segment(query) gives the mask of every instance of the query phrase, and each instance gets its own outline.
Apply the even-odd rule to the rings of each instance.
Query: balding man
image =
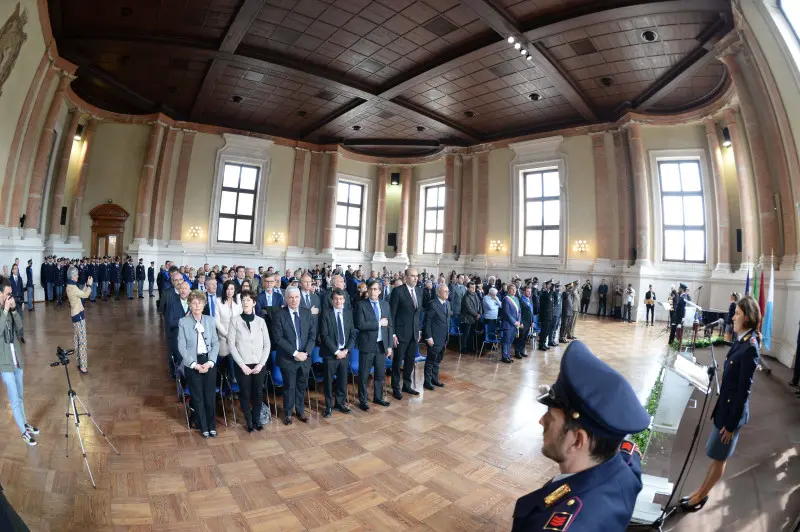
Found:
[[[343,291],[346,295],[345,281],[344,277],[340,275],[335,275],[331,278],[329,290],[331,294],[337,289]],[[323,314],[332,310],[332,301],[330,297],[324,297],[321,302]],[[353,309],[350,296],[345,297],[344,308],[352,311]]]
[[[431,300],[426,308],[424,330],[424,336],[428,347],[424,370],[424,389],[429,390],[435,390],[434,386],[445,387],[440,381],[438,376],[439,370],[439,365],[442,359],[447,344],[451,311],[451,305],[448,300],[449,290],[447,285],[443,284],[438,287],[436,298]]]
[[[403,365],[402,391],[416,396],[420,394],[412,386],[411,377],[420,337],[420,322],[422,303],[422,288],[417,286],[418,274],[417,269],[409,268],[405,272],[404,284],[391,292],[390,303],[394,335],[395,355],[393,360],[391,381],[392,389],[392,394],[397,400],[402,400],[400,369]]]

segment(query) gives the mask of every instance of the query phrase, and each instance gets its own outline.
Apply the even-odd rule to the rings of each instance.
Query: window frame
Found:
[[[561,231],[561,196],[560,179],[558,183],[559,193],[557,196],[544,196],[544,175],[547,173],[556,173],[558,176],[558,166],[534,168],[521,171],[522,207],[522,237],[521,248],[523,257],[558,258],[562,252],[560,241]],[[559,201],[559,224],[554,226],[544,224],[544,205],[546,201]],[[558,230],[559,240],[559,249],[555,255],[550,255],[544,254],[544,232],[550,230]],[[537,254],[527,254],[527,240],[528,232],[532,230],[539,230],[542,234],[541,253]],[[542,216],[541,225],[529,225],[527,218],[527,208],[529,203],[538,203],[542,205]],[[541,182],[542,195],[540,196],[531,198],[527,196],[527,179],[537,174]]]
[[[683,159],[663,160],[657,160],[659,189],[662,211],[661,237],[662,243],[661,261],[667,263],[690,264],[704,264],[708,261],[706,240],[708,239],[708,229],[707,218],[705,214],[705,192],[700,165],[700,161],[696,159]],[[703,224],[699,226],[691,225],[686,225],[684,216],[684,223],[680,225],[669,225],[664,221],[663,214],[664,205],[663,202],[665,197],[677,197],[682,199],[688,197],[700,197],[703,214]],[[664,191],[661,169],[663,165],[670,164],[686,164],[684,163],[696,164],[698,168],[698,172],[700,179],[700,191]],[[703,260],[689,260],[686,258],[687,254],[686,243],[686,232],[693,230],[695,231],[702,230],[704,234]],[[673,231],[680,230],[683,234],[683,260],[669,259],[666,256],[666,233],[669,229]],[[680,165],[678,168],[680,174]]]
[[[797,15],[799,20],[794,21],[792,20],[784,7],[785,0],[777,0],[777,8],[781,14],[785,19],[789,28],[792,32],[797,40],[800,41],[800,10]]]
[[[255,225],[257,204],[256,199],[258,196],[261,173],[260,167],[254,165],[239,163],[232,161],[225,161],[223,165],[223,182],[220,195],[220,203],[218,207],[219,212],[217,222],[216,242],[224,244],[247,244],[252,245],[256,229]],[[256,172],[256,180],[254,189],[244,189],[240,187],[226,187],[224,184],[224,174],[225,168],[230,165],[239,167],[240,181],[242,168],[253,168]],[[236,203],[234,211],[238,212],[239,201],[240,193],[253,194],[252,215],[240,215],[236,212],[230,214],[221,212],[221,200],[223,192],[232,192],[236,193]],[[219,237],[219,224],[221,219],[234,219],[233,240],[221,240]],[[250,237],[248,241],[240,241],[236,240],[236,231],[239,219],[250,220],[251,224],[250,231]]]
[[[446,186],[444,182],[426,185],[422,186],[422,198],[421,209],[423,213],[421,218],[422,222],[421,239],[420,245],[422,254],[431,255],[439,255],[443,253],[444,216],[445,216],[446,194]],[[426,235],[433,234],[442,236],[442,250],[426,251],[425,247]],[[444,192],[445,198],[445,203],[441,206],[428,207],[428,194],[433,190],[437,190],[437,194],[440,189]],[[442,227],[438,228],[438,223],[433,223],[437,228],[433,229],[428,229],[428,216],[431,215],[437,218],[440,211],[442,212]]]
[[[445,251],[443,241],[442,253],[423,253],[424,245],[424,221],[426,209],[425,208],[425,192],[427,187],[446,186],[445,178],[444,174],[433,177],[424,179],[420,179],[415,182],[415,198],[414,209],[417,215],[414,218],[415,229],[413,247],[410,242],[408,248],[408,253],[412,258],[411,262],[418,264],[429,265],[434,265],[438,259],[444,255]],[[447,199],[445,193],[445,218],[447,215]]]
[[[347,210],[347,217],[349,220],[349,212],[352,207],[360,209],[359,226],[342,225],[334,222],[334,238],[333,241],[335,250],[346,252],[365,252],[364,245],[365,240],[364,236],[365,230],[364,224],[367,187],[365,184],[346,178],[337,178],[335,211],[338,211],[338,206],[344,206]],[[357,205],[349,202],[349,187],[359,187],[361,190],[361,203]],[[347,243],[347,231],[358,229],[357,248],[346,247]],[[345,202],[340,202],[338,196],[340,183],[348,185],[348,200]],[[337,247],[336,244],[337,239],[336,235],[340,229],[345,230],[345,247]],[[334,214],[334,221],[335,222],[336,214]]]

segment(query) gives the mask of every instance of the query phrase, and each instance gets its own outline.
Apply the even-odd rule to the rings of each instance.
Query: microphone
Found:
[[[724,326],[725,321],[722,317],[716,321],[712,323],[703,325],[703,329],[711,330],[717,327],[721,327]]]

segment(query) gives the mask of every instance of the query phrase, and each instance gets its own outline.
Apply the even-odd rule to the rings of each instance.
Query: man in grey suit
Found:
[[[444,284],[440,284],[437,291],[437,298],[430,301],[425,313],[424,335],[428,348],[424,370],[424,383],[423,387],[427,390],[434,390],[434,386],[445,387],[438,377],[439,368],[447,343],[451,310],[451,304],[448,300],[449,288]]]
[[[400,370],[403,365],[402,392],[419,396],[419,392],[412,388],[411,377],[420,337],[420,319],[422,307],[422,288],[417,286],[418,274],[416,269],[408,268],[405,272],[405,283],[393,289],[390,294],[391,321],[394,332],[393,344],[389,347],[396,347],[396,355],[393,360],[391,383],[393,396],[398,400],[402,400]]]
[[[359,350],[359,363],[358,390],[359,408],[365,411],[369,409],[367,402],[367,385],[370,369],[374,366],[374,380],[373,403],[383,406],[390,406],[389,402],[383,399],[385,379],[385,369],[386,357],[392,357],[393,324],[390,307],[386,301],[380,300],[381,290],[381,283],[376,280],[371,283],[368,288],[369,299],[357,302],[354,317],[355,327],[358,331],[357,345]]]
[[[347,373],[350,353],[355,344],[356,334],[353,322],[352,310],[345,308],[345,301],[349,298],[343,290],[334,287],[331,296],[331,303],[328,311],[322,314],[320,320],[321,330],[320,334],[321,342],[320,350],[323,361],[323,379],[325,399],[325,409],[323,417],[327,418],[331,416],[335,404],[336,409],[345,414],[350,413],[350,408],[346,405],[347,391]],[[334,404],[334,384],[336,399]]]
[[[295,287],[289,287],[285,293],[286,307],[282,308],[274,315],[273,322],[274,341],[277,357],[277,365],[281,370],[284,382],[284,415],[283,422],[286,426],[292,423],[292,415],[295,411],[299,420],[307,424],[309,419],[304,412],[304,397],[308,384],[308,375],[311,365],[311,354],[314,348],[317,335],[317,320],[308,309],[300,307],[300,291]]]

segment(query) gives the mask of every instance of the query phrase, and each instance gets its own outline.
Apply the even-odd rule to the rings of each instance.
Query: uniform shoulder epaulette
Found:
[[[562,532],[567,531],[579,513],[582,507],[582,501],[577,497],[573,497],[565,502],[566,508],[553,512],[543,527],[543,530],[561,531]]]
[[[626,440],[620,446],[620,451],[629,455],[627,461],[628,464],[632,459],[634,452],[638,452],[641,457],[641,453],[638,448],[638,447],[634,442]]]
[[[570,493],[571,489],[568,484],[564,483],[553,491],[551,493],[544,497],[544,501],[547,508],[551,506],[562,499]]]

